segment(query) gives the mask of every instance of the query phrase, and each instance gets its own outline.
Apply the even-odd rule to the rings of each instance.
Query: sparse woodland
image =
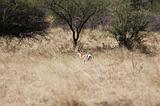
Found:
[[[160,106],[160,23],[160,0],[0,0],[0,83],[0,106]]]

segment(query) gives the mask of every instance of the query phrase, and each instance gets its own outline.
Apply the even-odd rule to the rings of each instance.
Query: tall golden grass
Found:
[[[60,28],[55,29],[51,29],[49,35],[45,39],[38,35],[37,34],[36,39],[24,39],[20,42],[16,38],[9,41],[7,39],[1,38],[0,43],[1,47],[0,52],[1,52],[0,61],[0,106],[160,106],[160,56],[158,52],[155,56],[149,56],[139,52],[131,52],[124,48],[119,48],[117,43],[114,39],[110,34],[102,31],[94,30],[85,30],[82,34],[80,39],[82,44],[84,44],[84,51],[92,53],[94,57],[92,61],[87,62],[84,64],[72,49],[72,39],[70,31],[65,31]],[[157,36],[157,40],[160,41],[160,40]],[[159,35],[158,32],[154,34]]]

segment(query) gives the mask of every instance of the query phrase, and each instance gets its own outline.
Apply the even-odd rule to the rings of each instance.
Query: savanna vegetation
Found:
[[[0,83],[0,106],[160,106],[160,31],[160,0],[0,0]],[[92,59],[89,61],[83,62],[83,56],[77,56],[80,52],[91,55]]]
[[[45,20],[48,16],[53,16],[53,28],[55,23],[62,26],[60,27],[67,26],[72,31],[73,45],[76,48],[82,29],[94,26],[99,26],[101,25],[104,29],[109,31],[113,34],[120,45],[123,45],[129,49],[132,49],[133,43],[134,42],[139,40],[139,32],[146,31],[149,26],[149,22],[153,23],[155,22],[151,22],[153,16],[158,17],[159,11],[159,1],[157,0],[119,0],[81,0],[45,0],[47,1],[39,0],[25,0],[27,1],[19,0],[1,0],[0,5],[1,10],[0,13],[0,20],[1,30],[0,28],[1,35],[5,35],[10,36],[6,34],[16,35],[18,37],[24,33],[28,32],[27,33],[39,31],[44,31],[48,27],[50,23]],[[154,26],[150,26],[150,29],[154,29]]]

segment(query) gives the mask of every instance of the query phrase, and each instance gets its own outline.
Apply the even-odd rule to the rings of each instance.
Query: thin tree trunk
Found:
[[[75,49],[77,46],[77,40],[75,38],[73,41],[73,48]]]
[[[81,33],[77,33],[73,32],[73,48],[75,49],[77,47],[78,43],[79,35]]]
[[[77,41],[75,32],[74,31],[72,36],[73,38],[73,49],[75,49],[77,45]]]

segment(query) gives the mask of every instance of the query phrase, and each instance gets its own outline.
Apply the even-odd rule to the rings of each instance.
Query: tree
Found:
[[[67,23],[69,27],[72,32],[73,42],[74,47],[76,47],[79,39],[80,34],[84,26],[88,21],[89,19],[106,7],[106,4],[105,4],[107,0],[46,0],[45,5],[46,3],[47,8],[51,10],[55,15],[62,19]]]

